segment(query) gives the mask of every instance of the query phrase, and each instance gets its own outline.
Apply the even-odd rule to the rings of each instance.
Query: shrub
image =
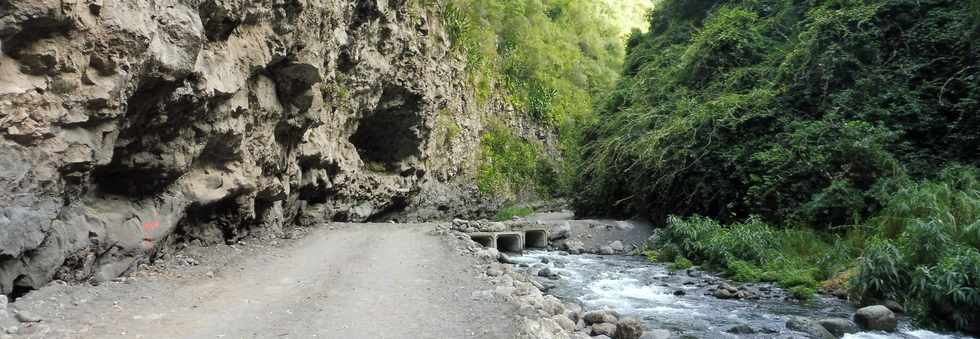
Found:
[[[846,262],[852,259],[846,256],[853,251],[836,254],[829,253],[844,244],[832,245],[824,241],[816,232],[808,231],[775,229],[757,218],[725,226],[711,219],[696,216],[688,218],[670,217],[670,223],[659,233],[657,260],[665,261],[668,252],[677,251],[672,259],[691,258],[695,261],[719,269],[736,280],[754,282],[764,281],[777,283],[783,287],[790,288],[800,286],[810,289],[817,287],[820,280],[829,278],[840,271],[846,269]],[[834,258],[816,261],[812,258]],[[824,262],[834,263],[820,265]]]
[[[687,269],[693,267],[693,263],[689,260],[686,258],[678,256],[675,260],[670,267],[673,270],[682,270]]]
[[[870,222],[881,231],[880,239],[873,241],[866,250],[857,275],[852,281],[852,288],[856,294],[866,299],[889,299],[903,301],[923,324],[966,330],[975,333],[979,331],[980,295],[977,291],[980,280],[980,251],[977,240],[976,226],[980,220],[980,189],[976,168],[952,167],[940,173],[939,179],[908,184],[889,200],[881,214]]]
[[[538,146],[514,136],[506,127],[499,125],[492,125],[483,135],[481,141],[480,166],[478,170],[477,184],[480,190],[485,193],[491,193],[504,197],[513,197],[519,193],[528,194],[533,193],[537,183],[537,169],[540,153]]]

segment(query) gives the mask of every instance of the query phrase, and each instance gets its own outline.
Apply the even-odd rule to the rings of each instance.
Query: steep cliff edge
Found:
[[[231,242],[246,236],[273,237],[282,235],[283,228],[326,220],[365,221],[409,208],[430,214],[479,205],[478,193],[471,191],[485,109],[476,103],[465,81],[465,61],[454,55],[438,16],[403,0],[131,0],[0,0],[0,257],[0,293],[16,295],[56,279],[68,281],[105,280],[124,274],[176,241]]]

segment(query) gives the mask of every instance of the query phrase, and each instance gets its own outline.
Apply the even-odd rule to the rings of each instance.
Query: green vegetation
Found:
[[[516,205],[511,205],[505,207],[498,211],[494,217],[494,220],[499,221],[504,221],[509,220],[515,217],[522,217],[530,215],[534,213],[534,209],[528,206]]]
[[[556,126],[591,116],[592,99],[610,89],[617,77],[624,55],[620,27],[608,15],[615,12],[604,2],[556,0],[450,0],[444,4],[442,15],[450,39],[455,49],[465,55],[471,79],[481,98],[486,99],[493,93],[502,93],[517,108],[538,122]],[[610,3],[632,3],[640,1],[617,0]]]
[[[623,216],[643,214],[668,223],[654,259],[671,262],[680,256],[747,281],[775,281],[803,298],[825,281],[850,271],[852,292],[867,300],[887,298],[904,303],[922,323],[980,334],[980,216],[978,170],[980,159],[980,1],[938,0],[705,0],[664,0],[650,15],[650,32],[630,35],[621,81],[597,107],[595,122],[582,132],[576,152],[573,205],[580,214]]]
[[[913,306],[913,311],[920,318],[940,327],[953,327],[975,331],[980,323],[980,237],[980,176],[976,170],[968,168],[955,168],[942,172],[940,179],[908,184],[899,190],[885,206],[881,214],[868,223],[877,231],[870,243],[860,264],[859,274],[851,282],[855,290],[861,295],[873,298],[898,300]]]
[[[565,0],[416,0],[418,6],[438,8],[454,51],[465,56],[470,83],[483,103],[493,97],[500,97],[527,116],[533,122],[560,131],[560,149],[565,154],[577,153],[581,126],[591,122],[593,102],[611,89],[618,77],[624,56],[623,39],[626,32],[638,25],[642,14],[623,10],[640,10],[651,7],[647,0],[607,0],[600,2]],[[573,166],[544,153],[544,148],[514,136],[504,128],[492,125],[483,136],[482,160],[478,180],[481,191],[513,199],[534,191],[548,198],[569,185]]]
[[[541,146],[522,139],[513,135],[507,127],[499,124],[492,124],[483,135],[481,141],[481,157],[477,180],[478,187],[482,192],[494,194],[498,196],[518,200],[520,194],[545,193],[551,189],[548,185],[547,176],[538,173],[542,170],[546,170],[547,166],[541,164],[547,161],[542,155]]]
[[[804,299],[818,286],[820,281],[828,279],[834,274],[847,268],[853,257],[849,246],[839,239],[825,238],[810,230],[776,229],[756,218],[726,226],[712,219],[697,216],[689,218],[671,217],[658,239],[657,250],[652,256],[659,261],[673,261],[675,267],[688,266],[679,264],[690,259],[710,269],[722,271],[736,280],[754,282],[775,282],[782,287],[791,288],[797,296]]]

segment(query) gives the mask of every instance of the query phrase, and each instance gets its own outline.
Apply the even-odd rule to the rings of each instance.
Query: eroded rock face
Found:
[[[250,234],[276,236],[287,227],[331,220],[360,221],[386,216],[409,207],[425,207],[428,216],[449,208],[426,206],[456,201],[451,194],[471,194],[460,190],[473,170],[479,139],[481,108],[475,105],[464,82],[463,61],[449,53],[449,44],[435,14],[411,7],[403,0],[4,0],[0,2],[0,184],[0,294],[37,287],[51,280],[102,280],[125,274],[176,240],[233,241]]]

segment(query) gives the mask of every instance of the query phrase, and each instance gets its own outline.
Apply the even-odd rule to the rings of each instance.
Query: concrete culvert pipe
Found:
[[[485,234],[481,233],[479,234],[469,234],[468,236],[475,242],[486,248],[496,248],[496,242],[493,234]]]
[[[497,233],[496,245],[498,250],[502,252],[521,252],[524,246],[523,242],[523,238],[522,234],[518,233]]]
[[[548,236],[546,230],[526,230],[525,233],[525,247],[530,248],[546,248],[548,245]]]

